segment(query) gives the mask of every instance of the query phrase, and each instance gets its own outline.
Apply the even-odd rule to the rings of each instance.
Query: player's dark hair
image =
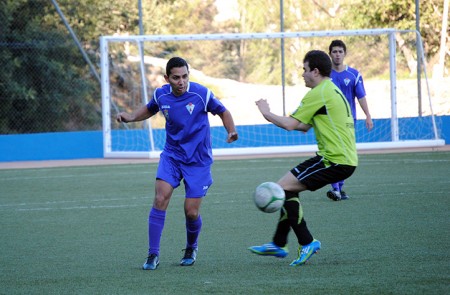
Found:
[[[173,57],[167,62],[166,69],[166,75],[169,76],[173,68],[186,67],[189,72],[189,67],[187,61],[180,57]]]
[[[330,77],[331,72],[332,68],[331,60],[328,54],[327,55],[324,51],[318,50],[310,50],[305,56],[303,61],[304,63],[308,62],[310,70],[312,70],[316,68],[318,69],[320,74],[325,77]]]
[[[330,43],[329,48],[329,52],[331,55],[332,48],[335,47],[339,47],[343,48],[345,54],[347,51],[346,46],[344,42],[341,40],[334,40]]]

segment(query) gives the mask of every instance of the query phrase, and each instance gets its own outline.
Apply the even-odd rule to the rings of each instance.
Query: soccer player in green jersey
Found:
[[[312,50],[305,55],[303,62],[303,75],[305,86],[312,89],[304,97],[296,111],[288,117],[277,115],[271,112],[267,100],[261,99],[255,103],[266,120],[281,128],[289,131],[296,130],[305,132],[313,128],[316,138],[318,149],[317,155],[299,164],[286,173],[277,183],[284,189],[286,197],[272,241],[263,245],[250,247],[249,250],[256,254],[269,256],[284,257],[288,255],[287,245],[289,233],[292,227],[299,243],[298,256],[290,265],[295,266],[304,264],[309,258],[321,248],[321,243],[312,236],[306,224],[299,198],[299,193],[307,190],[314,191],[328,185],[350,177],[355,170],[358,163],[355,138],[354,122],[349,103],[337,86],[329,79],[332,67],[330,58],[325,52],[318,50]]]

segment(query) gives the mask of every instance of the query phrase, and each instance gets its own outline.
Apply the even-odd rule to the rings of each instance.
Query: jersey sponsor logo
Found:
[[[196,106],[192,103],[190,103],[186,105],[186,109],[188,110],[191,115],[193,111],[195,107]]]
[[[350,82],[350,79],[348,78],[346,78],[345,77],[344,82],[347,87]]]
[[[163,109],[163,112],[162,110],[164,117],[167,119],[165,120],[169,120],[169,113],[168,109]]]
[[[168,119],[169,121],[169,113],[170,105],[162,105],[160,108],[163,114],[167,121]]]

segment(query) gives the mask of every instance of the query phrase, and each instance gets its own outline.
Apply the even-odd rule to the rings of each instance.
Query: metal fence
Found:
[[[84,130],[101,130],[100,84],[90,68],[83,54],[96,63],[96,52],[82,52],[61,20],[56,18],[50,21],[44,19],[49,16],[48,11],[56,12],[56,8],[50,1],[8,1],[0,5],[2,22],[0,38],[0,63],[2,67],[0,74],[0,134],[12,134]],[[87,40],[83,42],[88,43],[95,40]]]

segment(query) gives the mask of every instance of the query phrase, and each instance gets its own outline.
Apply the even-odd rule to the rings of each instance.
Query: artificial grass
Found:
[[[295,237],[291,232],[289,243],[290,255],[284,259],[257,256],[248,252],[247,247],[271,241],[278,214],[265,214],[256,209],[251,198],[253,190],[260,182],[278,180],[287,170],[306,158],[275,158],[216,161],[213,167],[214,184],[202,204],[203,229],[200,237],[198,260],[192,268],[178,266],[185,243],[183,207],[184,189],[180,187],[176,190],[169,207],[161,244],[161,264],[156,271],[141,271],[147,249],[147,217],[153,198],[156,164],[120,165],[9,170],[0,170],[0,231],[1,241],[0,276],[1,294],[446,294],[450,289],[450,257],[448,253],[450,221],[448,213],[450,208],[448,171],[450,152],[433,152],[360,156],[360,166],[352,177],[346,181],[346,190],[352,199],[334,203],[324,195],[328,188],[300,194],[305,218],[313,235],[322,242],[322,250],[302,267],[290,267],[289,263],[295,258],[297,245]]]

